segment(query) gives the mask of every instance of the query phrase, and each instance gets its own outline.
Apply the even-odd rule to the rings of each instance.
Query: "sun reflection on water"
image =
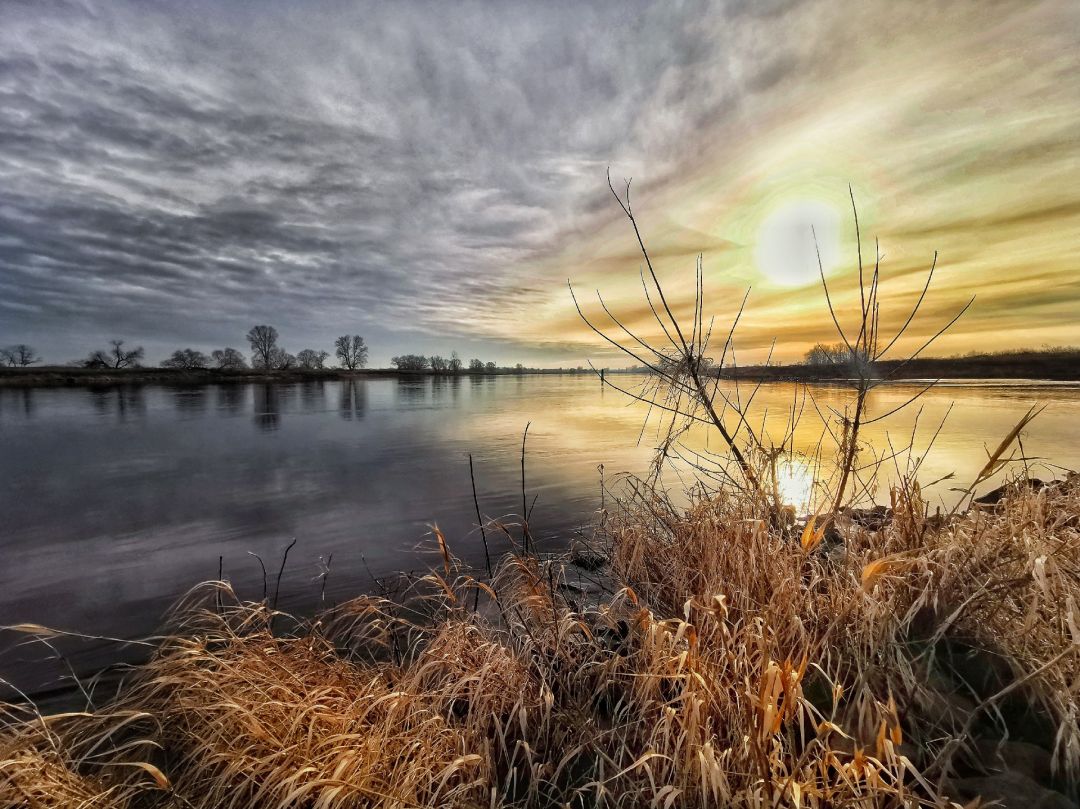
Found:
[[[812,506],[815,476],[812,467],[806,460],[796,457],[789,457],[776,464],[776,485],[780,501],[783,505],[793,507],[798,514],[805,514],[809,512]]]

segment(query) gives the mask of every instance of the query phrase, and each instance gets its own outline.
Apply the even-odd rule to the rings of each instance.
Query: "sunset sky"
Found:
[[[898,326],[917,294],[936,249],[940,255],[930,300],[907,345],[918,345],[976,293],[976,303],[932,354],[1080,343],[1080,4],[1073,2],[850,2],[755,0],[703,3],[225,1],[163,2],[0,2],[0,345],[27,341],[56,364],[72,360],[116,337],[146,346],[151,363],[181,346],[243,348],[245,331],[256,322],[276,325],[286,349],[330,348],[338,333],[361,332],[378,367],[396,353],[450,353],[529,365],[621,364],[578,321],[565,281],[595,301],[595,289],[646,332],[636,243],[604,180],[633,177],[634,209],[668,291],[684,303],[692,293],[695,256],[703,253],[707,314],[730,319],[748,286],[753,289],[736,343],[745,361],[760,359],[775,336],[778,359],[798,359],[811,343],[833,337],[806,231],[814,223],[841,311],[853,300],[854,237],[848,187],[857,199],[867,259],[881,238],[884,320]]]

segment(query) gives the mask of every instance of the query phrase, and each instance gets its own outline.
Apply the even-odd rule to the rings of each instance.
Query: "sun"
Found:
[[[799,199],[782,203],[763,218],[756,234],[754,253],[757,267],[770,283],[782,287],[801,287],[815,282],[819,278],[818,255],[820,251],[821,265],[827,274],[839,261],[839,215],[835,208],[821,200]]]

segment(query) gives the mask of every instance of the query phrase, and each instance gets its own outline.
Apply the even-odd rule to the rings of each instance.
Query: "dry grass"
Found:
[[[385,666],[358,667],[342,659],[317,632],[301,637],[275,638],[265,626],[253,627],[251,617],[267,615],[260,607],[239,605],[227,610],[219,621],[210,612],[201,616],[202,632],[170,639],[126,698],[130,703],[145,706],[161,719],[169,773],[187,805],[199,807],[302,806],[323,807],[465,805],[477,794],[482,760],[469,752],[466,734],[432,704],[425,704],[403,684],[402,672]]]
[[[286,632],[264,604],[239,603],[225,585],[202,586],[178,608],[172,633],[107,715],[62,719],[12,718],[0,739],[0,803],[6,806],[177,807],[647,806],[842,807],[945,805],[940,786],[964,766],[973,741],[1025,725],[1048,725],[1060,778],[1075,786],[1079,774],[1080,624],[1080,485],[1075,480],[1035,492],[1017,489],[994,510],[970,511],[947,523],[927,515],[916,488],[894,494],[894,519],[878,532],[840,523],[841,544],[812,526],[801,532],[776,529],[744,499],[722,494],[697,499],[682,513],[642,488],[604,518],[614,593],[589,597],[568,586],[560,560],[507,558],[473,610],[476,584],[447,552],[444,570],[430,576],[407,606],[364,597]],[[973,655],[986,676],[979,682],[963,663]]]
[[[115,809],[136,805],[141,795],[169,788],[168,779],[159,768],[143,759],[152,744],[144,738],[130,738],[130,729],[151,722],[153,718],[139,712],[115,711],[96,714],[72,713],[43,717],[15,708],[5,713],[3,730],[0,734],[0,806],[40,809]]]
[[[48,807],[81,807],[85,809],[102,809],[122,805],[114,796],[114,792],[95,780],[81,775],[75,771],[72,763],[29,733],[17,733],[5,738],[0,748],[0,800],[5,806]]]

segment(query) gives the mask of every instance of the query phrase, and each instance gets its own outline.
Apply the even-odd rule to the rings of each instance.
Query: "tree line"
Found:
[[[253,326],[246,335],[251,351],[251,367],[260,370],[285,370],[294,369],[317,370],[325,369],[327,359],[332,355],[326,350],[306,348],[293,355],[278,344],[279,332],[272,326],[263,324]],[[192,370],[214,367],[224,370],[240,370],[248,367],[245,357],[238,349],[227,347],[213,352],[210,357],[196,350],[189,348],[177,350],[163,363],[162,367]],[[368,349],[362,336],[345,334],[335,340],[335,355],[342,367],[352,370],[365,367],[368,357]]]
[[[273,326],[261,324],[252,327],[245,336],[250,348],[250,363],[241,351],[232,347],[214,350],[209,355],[192,348],[177,349],[162,363],[160,367],[181,370],[241,370],[251,368],[259,370],[324,369],[331,354],[325,350],[306,348],[292,355],[279,344],[279,333]],[[141,368],[145,353],[143,346],[128,348],[124,340],[111,340],[108,348],[95,350],[86,357],[70,364],[80,367],[102,369]],[[398,370],[421,371],[428,370],[439,373],[461,373],[466,366],[454,350],[449,357],[408,354],[392,357],[391,362]],[[334,355],[343,369],[356,370],[366,367],[369,351],[361,335],[345,334],[335,340]],[[39,363],[41,358],[30,345],[19,344],[0,349],[0,364],[12,367],[26,367]],[[469,373],[494,373],[500,369],[494,362],[473,358],[467,363]],[[520,372],[527,370],[520,362],[513,370]]]
[[[398,370],[421,371],[429,370],[436,373],[461,373],[465,367],[457,352],[453,351],[450,357],[446,358],[439,355],[428,356],[415,354],[409,354],[392,357],[391,362]],[[469,373],[494,373],[502,369],[493,361],[485,362],[477,358],[469,359],[467,368]],[[519,362],[512,370],[519,372],[528,370]]]
[[[307,348],[293,355],[278,345],[279,334],[273,326],[256,325],[245,335],[251,350],[251,368],[266,370],[307,369],[324,369],[326,361],[331,355],[327,351]],[[176,349],[160,366],[164,368],[190,370],[203,370],[213,368],[224,370],[240,370],[249,368],[248,361],[241,351],[232,346],[212,351],[210,355],[192,348]],[[108,348],[95,350],[86,357],[68,364],[80,367],[100,369],[120,369],[141,367],[145,354],[144,347],[127,348],[124,340],[111,340]],[[368,349],[362,336],[346,334],[335,340],[335,355],[343,367],[352,370],[365,367],[368,359]],[[0,366],[27,367],[41,362],[41,358],[30,345],[19,344],[0,349]]]

